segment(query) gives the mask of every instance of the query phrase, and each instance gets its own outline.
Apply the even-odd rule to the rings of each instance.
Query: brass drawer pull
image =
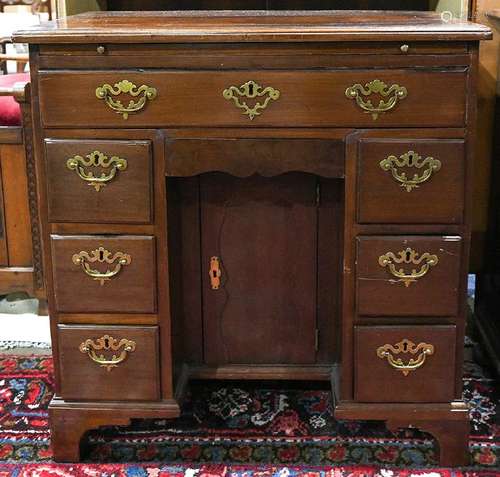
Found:
[[[402,372],[405,377],[411,372],[421,367],[425,363],[426,357],[434,353],[434,346],[426,343],[420,343],[417,345],[408,339],[404,339],[394,345],[386,344],[378,348],[376,352],[378,357],[382,359],[387,359],[389,365]],[[406,365],[401,358],[397,358],[393,355],[398,355],[402,353],[405,354],[409,354],[414,356],[418,354],[417,358],[410,358]]]
[[[138,87],[133,83],[125,79],[116,83],[112,86],[106,83],[101,86],[97,87],[95,92],[98,99],[103,99],[109,108],[122,115],[123,119],[127,119],[129,114],[138,112],[145,107],[147,100],[152,100],[156,98],[157,94],[157,90],[154,88],[146,85],[142,85]],[[128,106],[124,106],[120,99],[114,99],[113,96],[117,96],[121,94],[128,94],[134,98],[140,96],[140,98],[135,102],[132,98],[129,102]]]
[[[382,170],[391,172],[394,179],[399,182],[401,187],[405,188],[407,192],[411,192],[414,188],[418,188],[420,183],[421,184],[430,179],[433,173],[439,171],[441,168],[441,161],[432,157],[427,157],[424,159],[417,153],[413,151],[409,151],[398,158],[393,155],[391,155],[381,161],[379,164]],[[419,169],[417,170],[424,169],[421,175],[415,173],[411,179],[407,177],[406,172],[399,172],[397,168],[405,168],[403,167]]]
[[[124,338],[119,340],[114,338],[109,335],[105,335],[95,340],[88,339],[80,344],[79,347],[80,352],[88,355],[91,360],[103,367],[109,372],[112,368],[116,367],[128,357],[128,354],[134,352],[136,348],[136,342]],[[99,354],[97,353],[102,350],[116,352],[120,351],[120,354],[113,354],[111,358],[107,358],[103,353]]]
[[[379,257],[379,264],[380,266],[389,268],[389,272],[407,287],[409,287],[411,283],[415,282],[427,274],[431,267],[437,265],[439,261],[437,256],[426,252],[419,256],[418,252],[408,247],[404,250],[397,252],[397,254],[389,252]],[[405,264],[420,265],[420,268],[417,272],[416,268],[412,269],[410,273],[406,273],[403,268],[396,269],[396,265]]]
[[[131,262],[131,256],[120,251],[113,254],[103,247],[100,247],[90,252],[83,251],[73,255],[72,260],[75,265],[80,265],[84,272],[95,280],[100,282],[100,285],[104,285],[105,282],[108,281],[119,273],[123,266],[129,265]],[[90,263],[100,263],[113,264],[117,262],[114,269],[101,272],[91,268]]]
[[[271,100],[275,101],[279,99],[280,95],[280,91],[270,86],[264,88],[264,87],[251,80],[238,87],[232,85],[223,91],[223,97],[227,100],[233,100],[234,103],[238,108],[243,109],[243,114],[248,116],[251,121],[256,116],[260,115],[262,110],[266,109]],[[263,103],[258,102],[252,107],[249,106],[246,101],[240,101],[240,97],[252,99],[266,97]]]
[[[116,176],[117,171],[123,171],[127,169],[127,160],[116,156],[109,157],[97,150],[84,157],[76,155],[67,160],[66,165],[69,170],[74,170],[80,178],[98,191]],[[89,167],[98,167],[104,169],[109,169],[109,173],[102,172],[100,176],[95,176],[92,171],[86,172],[85,168]]]
[[[373,120],[376,120],[380,114],[384,113],[394,108],[398,101],[407,97],[407,90],[404,86],[400,86],[396,84],[389,86],[381,80],[376,79],[367,83],[363,86],[358,83],[351,86],[346,89],[345,94],[347,98],[356,100],[357,105],[367,113],[372,115]],[[377,106],[374,106],[371,99],[362,99],[373,94],[379,95],[381,97]],[[388,98],[387,100],[381,99]]]

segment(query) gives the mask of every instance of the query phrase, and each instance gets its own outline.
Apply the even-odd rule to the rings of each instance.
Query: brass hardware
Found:
[[[211,287],[214,290],[218,290],[221,282],[220,278],[222,273],[220,266],[220,261],[218,257],[214,256],[210,260],[210,268],[209,273],[210,277]]]
[[[100,282],[101,286],[119,273],[123,266],[131,264],[131,256],[125,253],[121,252],[112,253],[103,247],[100,247],[90,252],[83,251],[73,255],[72,260],[75,265],[81,265],[84,272],[95,280]],[[117,261],[114,270],[106,270],[106,272],[100,272],[90,267],[90,263],[103,263],[112,264]]]
[[[411,372],[423,366],[427,356],[434,354],[434,346],[426,343],[420,343],[417,345],[406,338],[394,345],[386,344],[378,348],[376,352],[377,356],[382,359],[386,358],[390,366],[402,372],[405,377]],[[418,354],[417,358],[410,358],[406,365],[401,358],[397,358],[392,355],[402,354],[401,353],[414,355]]]
[[[437,160],[432,157],[427,157],[424,159],[417,153],[413,151],[409,151],[398,158],[395,155],[391,155],[384,159],[379,164],[383,171],[391,171],[393,178],[400,183],[401,187],[405,188],[407,192],[411,192],[414,188],[418,188],[420,184],[430,179],[433,173],[439,171],[441,168],[441,161]],[[410,180],[407,176],[405,172],[398,173],[398,168],[402,168],[405,167],[420,169],[425,168],[421,176],[415,173]]]
[[[112,368],[116,367],[128,357],[128,353],[134,352],[136,348],[136,342],[123,338],[119,340],[112,337],[107,334],[95,340],[88,339],[80,344],[79,347],[80,352],[88,355],[91,360],[103,367],[109,372]],[[99,354],[96,352],[103,350],[116,352],[121,349],[120,355],[113,354],[110,359],[106,358],[104,354]]]
[[[66,165],[69,170],[74,170],[81,179],[85,181],[97,191],[98,191],[116,176],[117,171],[123,171],[127,169],[127,160],[114,156],[110,158],[104,154],[96,150],[87,155],[86,159],[79,155],[77,155],[67,160]],[[100,176],[96,177],[93,172],[86,172],[84,167],[100,167],[106,169],[110,169],[109,173],[102,172]]]
[[[223,97],[227,100],[232,100],[237,107],[243,109],[243,114],[248,116],[251,121],[256,116],[260,115],[262,110],[266,109],[270,101],[278,100],[280,96],[280,91],[270,86],[264,88],[254,81],[250,80],[239,87],[231,86],[223,91]],[[248,106],[245,101],[240,102],[239,96],[251,99],[265,97],[264,103],[256,102],[253,107]]]
[[[404,44],[400,46],[400,51],[403,53],[407,53],[409,50],[409,45],[405,44]]]
[[[372,115],[373,120],[377,119],[379,115],[392,109],[396,106],[397,102],[407,97],[407,90],[405,87],[394,84],[389,87],[381,80],[376,79],[367,83],[366,83],[364,87],[359,83],[347,88],[345,92],[346,97],[350,99],[355,99],[358,106],[366,112]],[[376,94],[384,98],[389,98],[386,100],[380,99],[378,106],[374,106],[370,99],[364,100],[363,98],[371,95]]]
[[[107,105],[113,110],[119,114],[122,114],[123,119],[127,119],[129,114],[135,113],[143,109],[146,104],[147,100],[151,100],[155,99],[157,95],[157,91],[155,88],[144,85],[138,87],[133,83],[125,79],[115,83],[113,87],[109,84],[104,84],[96,88],[96,96],[100,99],[104,99]],[[128,94],[133,97],[140,96],[139,100],[135,101],[131,99],[128,106],[124,106],[121,101],[117,99],[113,99],[113,96],[117,96],[121,94]]]
[[[388,266],[389,272],[407,287],[414,282],[426,275],[430,268],[438,264],[439,261],[437,256],[426,252],[419,256],[419,253],[409,247],[397,253],[389,252],[379,257],[379,262],[380,266],[384,267]],[[403,268],[396,269],[396,264],[406,264],[421,265],[420,270],[412,269],[410,273],[406,273]]]
[[[105,52],[105,47],[101,45],[99,45],[96,49],[97,53],[100,54],[104,54]]]

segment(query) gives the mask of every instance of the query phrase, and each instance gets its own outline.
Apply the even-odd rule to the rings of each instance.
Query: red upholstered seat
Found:
[[[20,107],[13,97],[7,96],[0,96],[0,126],[14,126],[21,125],[21,116]],[[0,75],[0,87],[10,87],[19,82],[25,82],[29,81],[29,73],[16,74]]]

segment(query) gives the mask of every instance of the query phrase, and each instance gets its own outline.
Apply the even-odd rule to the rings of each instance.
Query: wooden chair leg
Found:
[[[48,314],[48,304],[46,299],[39,299],[38,310],[38,315],[41,316],[47,316]]]

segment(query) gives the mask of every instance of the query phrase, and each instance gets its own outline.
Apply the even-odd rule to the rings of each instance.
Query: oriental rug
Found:
[[[432,438],[415,430],[407,430],[394,435],[381,422],[339,421],[334,420],[330,392],[326,386],[308,383],[268,382],[193,382],[180,419],[134,421],[130,427],[113,427],[92,431],[88,436],[86,462],[154,462],[211,464],[226,463],[246,465],[305,466],[336,466],[339,475],[395,477],[396,474],[374,474],[372,469],[361,475],[346,467],[351,465],[414,468],[437,466],[436,447]],[[53,392],[53,364],[50,356],[0,356],[0,462],[51,462],[47,407]],[[473,362],[466,362],[464,380],[464,398],[471,405],[470,471],[491,470],[483,475],[494,475],[500,466],[500,438],[498,388],[489,372]],[[13,467],[17,475],[53,475],[34,473],[27,467]],[[117,475],[131,475],[132,470],[117,466]],[[310,471],[316,476],[328,475],[322,469]],[[275,475],[277,467],[272,470],[266,467],[267,475]],[[161,475],[161,464],[151,475]],[[248,477],[257,476],[257,470],[252,469]],[[135,466],[139,476],[145,467]]]

